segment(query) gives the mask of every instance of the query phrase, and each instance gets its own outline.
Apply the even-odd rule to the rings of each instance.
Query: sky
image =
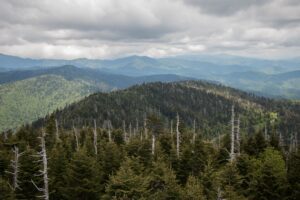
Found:
[[[142,55],[154,57],[163,57],[188,54],[226,54],[273,59],[278,58],[300,57],[300,0],[0,0],[0,53],[35,58],[54,58],[71,59],[84,57],[105,59],[133,55]]]

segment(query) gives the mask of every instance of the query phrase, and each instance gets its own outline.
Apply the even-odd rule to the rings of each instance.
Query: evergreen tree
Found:
[[[0,199],[3,200],[11,200],[15,199],[14,197],[12,188],[9,187],[9,183],[7,181],[0,177]]]
[[[19,187],[15,192],[16,198],[19,199],[38,199],[37,195],[38,196],[41,195],[40,193],[33,184],[32,182],[33,180],[35,184],[40,185],[42,181],[42,179],[41,178],[36,176],[39,172],[40,166],[39,168],[39,163],[37,163],[38,158],[34,157],[35,154],[36,156],[36,151],[33,150],[28,147],[25,152],[20,158],[19,175],[18,174],[19,183]]]
[[[66,153],[60,143],[57,143],[50,153],[49,156],[49,182],[50,194],[50,199],[56,200],[57,199],[62,199],[60,200],[66,199],[64,195],[65,191],[65,187],[67,183],[66,178],[66,174],[67,164],[68,162],[66,157]]]
[[[91,199],[99,199],[99,182],[100,177],[99,174],[99,170],[97,170],[97,166],[94,158],[88,156],[84,147],[75,152],[70,162],[67,167],[66,174],[67,185],[65,195],[64,193],[66,199],[80,199],[84,200]]]
[[[158,159],[157,161],[153,162],[153,165],[151,170],[150,179],[150,194],[149,198],[152,199],[181,199],[182,192],[180,187],[177,182],[175,173],[169,168],[167,166],[162,160]]]
[[[250,199],[261,200],[259,199],[266,200],[280,200],[284,198],[286,190],[287,184],[286,174],[285,163],[282,156],[278,151],[271,148],[267,148],[263,153],[257,160],[253,159],[251,161],[251,168],[252,172],[250,172],[252,177],[250,181]]]
[[[287,175],[289,183],[290,183],[289,194],[291,194],[290,198],[293,199],[300,199],[300,155],[299,151],[297,152],[292,153],[289,159],[288,166],[288,173]]]
[[[106,187],[106,195],[103,196],[103,199],[138,199],[142,199],[146,198],[149,194],[148,188],[150,180],[149,176],[144,173],[144,169],[143,165],[139,162],[137,158],[128,158],[128,156],[121,165],[120,169],[116,173],[116,174],[111,176]]]
[[[204,200],[205,198],[203,192],[203,187],[201,183],[197,177],[193,176],[189,176],[187,180],[187,182],[185,186],[184,191],[183,199],[190,200]]]

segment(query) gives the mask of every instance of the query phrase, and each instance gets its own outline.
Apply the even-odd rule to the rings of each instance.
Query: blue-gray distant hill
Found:
[[[133,83],[141,83],[140,76],[149,76],[160,75],[159,80],[171,78],[169,74],[176,74],[180,76],[190,77],[220,82],[226,85],[243,90],[252,91],[261,95],[286,98],[299,99],[300,95],[298,86],[300,81],[299,75],[297,72],[300,68],[300,58],[296,58],[276,60],[272,60],[252,58],[228,55],[186,55],[162,58],[153,58],[145,56],[130,56],[122,58],[102,60],[100,59],[90,59],[82,58],[70,60],[54,59],[34,59],[11,56],[0,54],[0,71],[23,70],[33,69],[27,74],[44,73],[46,72],[40,69],[46,69],[47,73],[52,73],[50,68],[54,66],[71,65],[90,70],[85,70],[81,76],[84,76],[95,81],[94,76],[99,77],[109,83],[108,85],[113,85],[117,87],[126,87]],[[16,79],[25,74],[13,72]],[[2,76],[0,82],[4,82],[8,79]],[[76,74],[72,74],[72,78],[77,77]],[[77,73],[82,73],[79,68]],[[163,73],[167,77],[161,77]],[[115,74],[114,78],[109,76]],[[142,79],[149,79],[147,78],[143,77]],[[122,80],[121,84],[118,80]],[[132,77],[138,77],[137,79]]]

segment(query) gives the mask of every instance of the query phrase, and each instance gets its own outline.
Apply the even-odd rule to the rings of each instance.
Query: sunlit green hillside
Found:
[[[55,109],[66,106],[65,105],[83,98],[85,95],[90,94],[92,89],[91,84],[82,80],[67,80],[60,76],[54,75],[45,75],[19,81],[13,83],[0,85],[0,130],[4,130],[9,128],[13,128],[23,123],[32,121],[44,116],[48,113],[52,113]]]

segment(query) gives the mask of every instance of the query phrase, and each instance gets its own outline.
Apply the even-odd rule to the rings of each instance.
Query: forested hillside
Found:
[[[117,89],[125,88],[137,84],[146,82],[159,81],[170,82],[168,81],[187,80],[191,78],[174,75],[159,75],[136,77],[132,77],[105,73],[98,70],[88,69],[83,69],[72,66],[62,66],[54,68],[13,71],[0,73],[0,131],[15,128],[23,124],[32,122],[51,113],[57,109],[62,108],[85,97],[85,96],[99,91],[106,92]]]
[[[136,125],[136,121],[142,122],[149,113],[155,113],[163,118],[165,126],[168,126],[178,113],[187,126],[192,126],[194,119],[200,127],[207,131],[207,135],[211,136],[226,128],[230,119],[230,110],[232,105],[235,105],[239,113],[243,125],[249,133],[254,130],[262,130],[265,126],[269,126],[269,119],[275,120],[275,124],[283,135],[288,135],[292,132],[300,129],[300,104],[287,101],[278,101],[253,95],[230,88],[206,82],[198,81],[185,81],[174,83],[153,83],[136,86],[123,90],[106,93],[98,93],[91,95],[78,103],[72,104],[54,114],[63,126],[70,128],[73,123],[79,126],[91,125],[94,119],[101,121],[110,119],[115,127],[121,127],[124,120],[128,124]],[[42,124],[40,120],[37,124]]]
[[[65,107],[67,104],[81,99],[96,89],[87,82],[80,80],[69,81],[60,76],[52,75],[43,75],[40,76],[12,83],[0,85],[0,131],[6,130],[10,128],[15,128],[22,125],[22,124],[29,123],[52,112],[56,109]]]
[[[285,101],[276,101],[259,97],[235,90],[205,82],[186,81],[175,83],[151,83],[109,93],[97,93],[90,96],[30,125],[23,126],[14,135],[10,131],[2,133],[0,141],[0,169],[1,199],[37,199],[39,195],[51,199],[197,199],[272,200],[299,199],[300,159],[297,130],[299,130],[299,104]]]

